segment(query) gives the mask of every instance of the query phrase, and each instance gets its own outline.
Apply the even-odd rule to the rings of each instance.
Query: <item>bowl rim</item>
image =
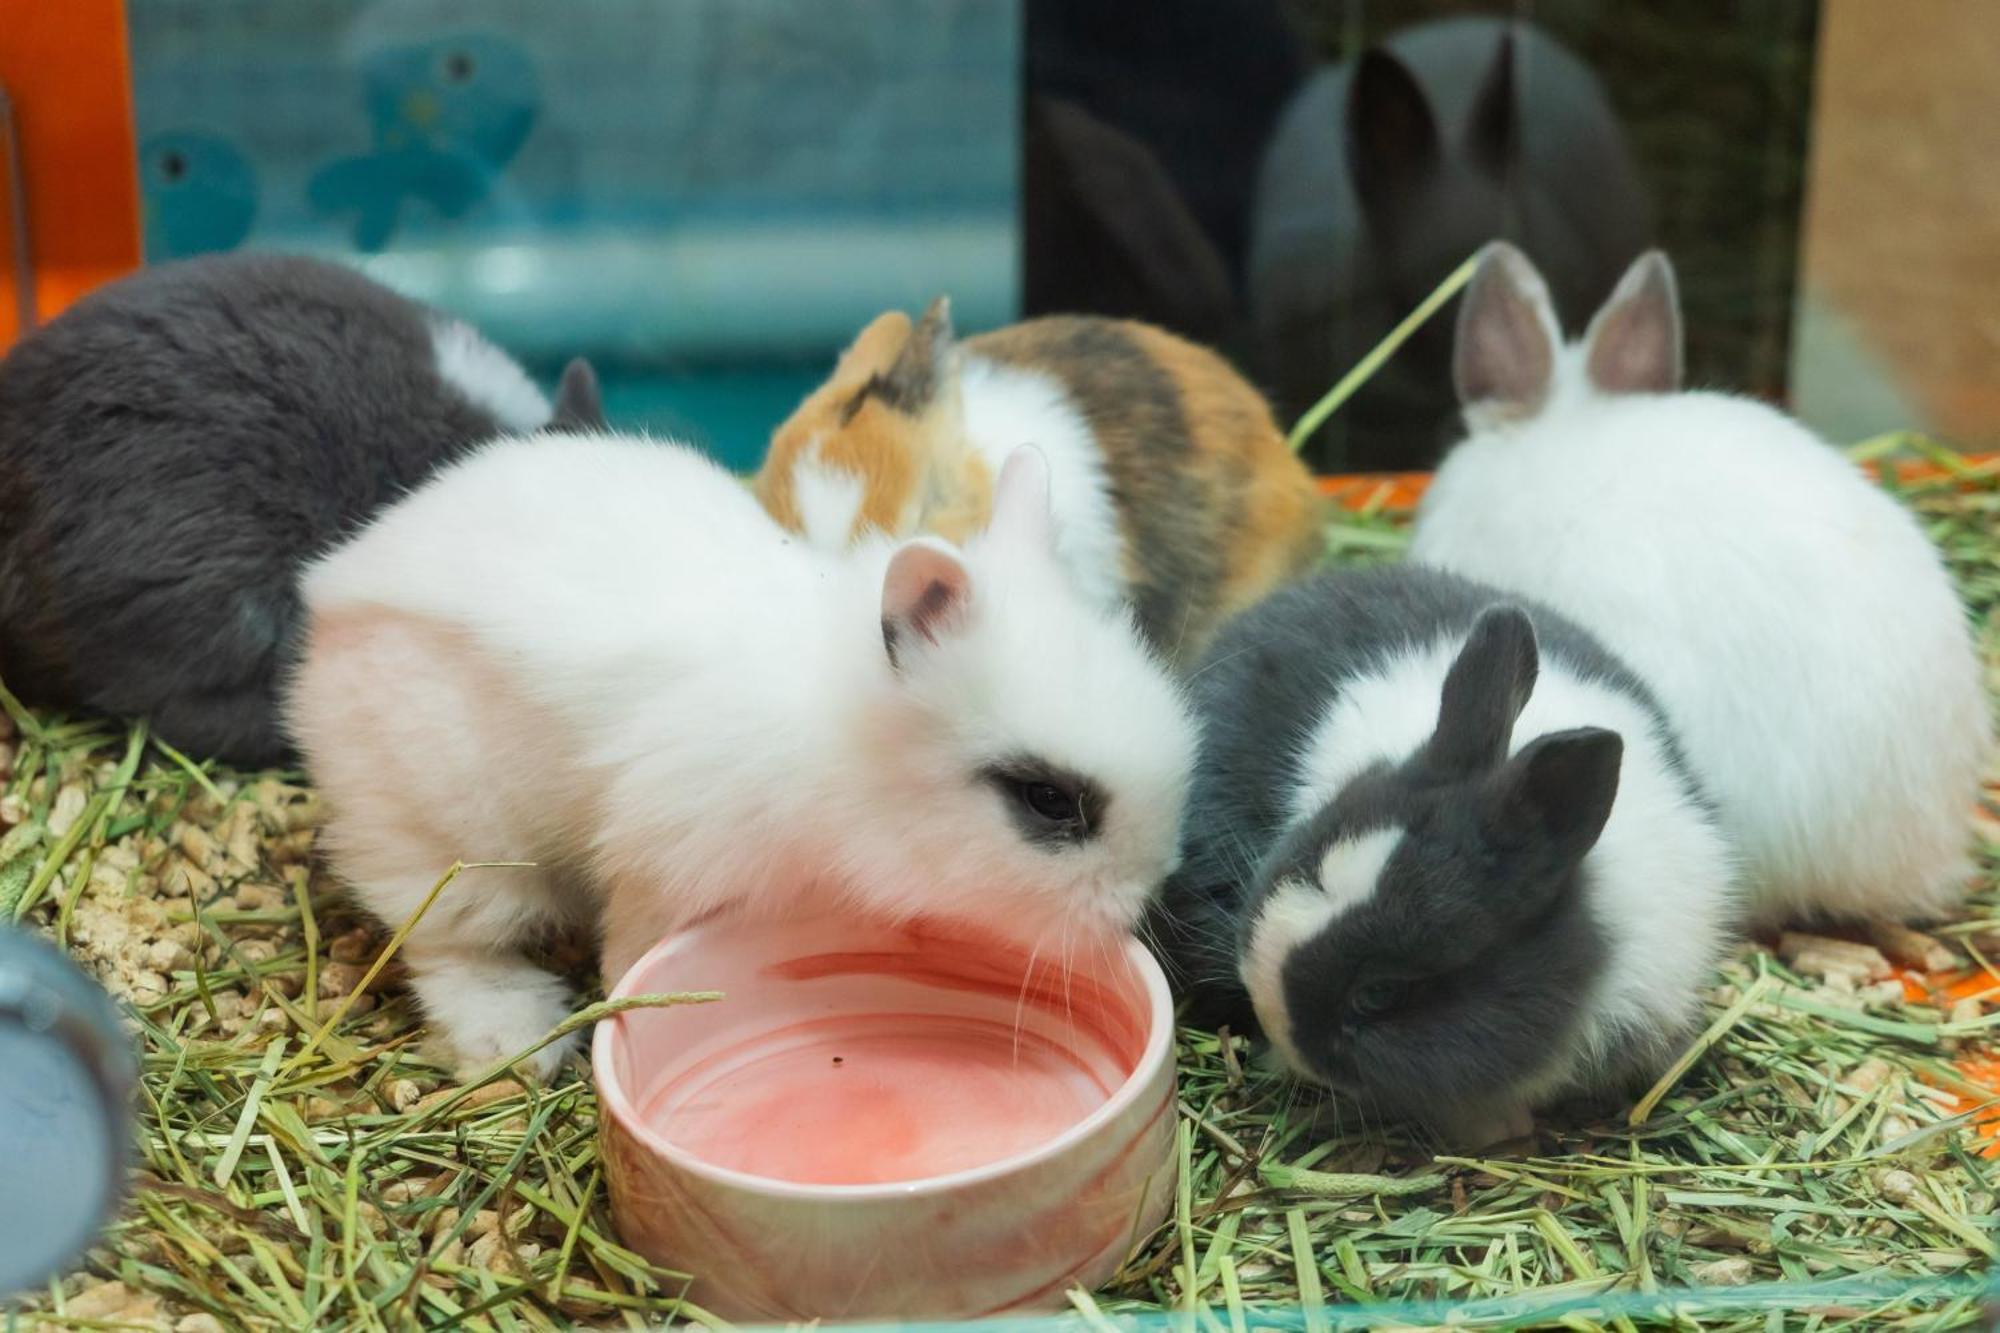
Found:
[[[1172,1057],[1175,1029],[1173,1000],[1167,978],[1157,959],[1136,936],[1124,937],[1124,955],[1140,977],[1145,991],[1148,1027],[1144,1048],[1130,1073],[1105,1101],[1076,1123],[1030,1149],[956,1172],[897,1181],[853,1184],[815,1184],[790,1181],[724,1167],[698,1157],[658,1132],[636,1111],[631,1095],[614,1073],[612,1049],[623,1030],[623,1013],[600,1022],[593,1035],[591,1065],[601,1110],[657,1158],[711,1182],[769,1197],[824,1202],[902,1199],[963,1189],[1030,1169],[1092,1138],[1138,1101]],[[664,954],[677,951],[702,936],[749,922],[714,921],[697,924],[660,940],[626,971],[607,998],[620,999],[639,992],[638,979]]]

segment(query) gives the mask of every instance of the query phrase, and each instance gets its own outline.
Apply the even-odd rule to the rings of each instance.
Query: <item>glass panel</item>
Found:
[[[275,7],[246,0],[136,0],[129,14],[149,259],[253,245],[346,256],[398,289],[461,314],[544,372],[580,352],[599,362],[610,410],[620,423],[698,433],[732,464],[754,464],[772,427],[824,373],[835,349],[886,305],[918,306],[944,290],[970,325],[1001,323],[1015,314],[1018,15],[1006,0],[865,0],[826,6],[778,0],[605,0],[582,7],[510,0],[475,5],[307,0]]]
[[[1137,33],[1117,0],[1030,0],[1024,304],[1029,312],[1082,307],[1151,318],[1228,349],[1274,397],[1282,419],[1295,419],[1483,242],[1499,235],[1519,243],[1546,273],[1565,319],[1584,321],[1641,248],[1664,244],[1681,270],[1692,378],[1774,396],[1784,391],[1815,10],[1810,0],[1779,0],[1747,9],[1717,0],[1663,7],[1562,0],[1509,4],[1440,0],[1254,0],[1223,6],[1199,0],[1153,0]],[[1426,327],[1313,438],[1310,456],[1325,469],[1424,467],[1455,431],[1449,310]]]

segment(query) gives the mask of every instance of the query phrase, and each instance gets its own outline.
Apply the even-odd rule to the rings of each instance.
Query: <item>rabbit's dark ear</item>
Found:
[[[1610,298],[1594,317],[1584,339],[1586,372],[1593,386],[1606,393],[1669,393],[1679,390],[1683,377],[1683,337],[1675,273],[1667,256],[1658,249],[1644,253],[1630,266]]]
[[[1160,323],[1203,341],[1224,341],[1237,305],[1230,269],[1152,149],[1132,134],[1106,123],[1068,99],[1038,94],[1029,100],[1023,145],[1024,197],[1032,201],[1022,223],[1031,239],[1046,236],[1061,244],[1027,245],[1022,276],[1025,303],[1034,308],[1074,308],[1081,293],[1098,311]]]
[[[1462,406],[1498,412],[1509,419],[1531,416],[1545,402],[1553,382],[1560,331],[1545,282],[1525,254],[1509,243],[1494,240],[1481,251],[1476,272],[1464,294],[1457,321],[1453,372]]]
[[[954,338],[948,297],[940,295],[931,302],[914,328],[895,361],[868,386],[867,393],[883,403],[907,414],[919,414],[935,400],[944,376],[948,373]]]
[[[1423,752],[1424,765],[1443,776],[1468,776],[1493,769],[1505,760],[1514,724],[1531,695],[1538,673],[1538,653],[1532,622],[1520,608],[1502,605],[1489,608],[1480,615],[1444,682],[1441,693],[1438,726]]]
[[[1490,823],[1497,837],[1510,846],[1532,848],[1540,870],[1558,876],[1574,868],[1599,838],[1611,812],[1618,788],[1623,742],[1618,732],[1587,726],[1539,737],[1507,762],[1491,792]]]
[[[1503,30],[1496,44],[1495,54],[1473,102],[1467,126],[1466,147],[1473,161],[1488,175],[1504,179],[1515,158],[1518,140],[1518,103],[1515,70],[1516,57],[1514,32],[1510,25]]]
[[[554,430],[597,431],[609,429],[604,413],[599,382],[592,366],[582,358],[575,358],[568,363],[562,375],[549,428]]]
[[[1437,169],[1442,144],[1428,99],[1405,62],[1385,50],[1370,47],[1358,58],[1349,91],[1347,126],[1347,153],[1353,182],[1362,208],[1379,225],[1413,203],[1416,190]]]

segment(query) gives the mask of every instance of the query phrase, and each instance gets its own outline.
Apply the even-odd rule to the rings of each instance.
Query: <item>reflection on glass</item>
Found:
[[[1299,412],[1482,243],[1504,235],[1524,248],[1547,278],[1560,310],[1593,310],[1649,236],[1647,201],[1610,104],[1590,71],[1560,45],[1528,25],[1474,18],[1417,25],[1309,78],[1292,100],[1262,163],[1251,252],[1250,297],[1260,357],[1282,406]],[[1432,462],[1456,423],[1450,388],[1450,324],[1434,320],[1355,398],[1317,449],[1347,470],[1377,470]]]
[[[946,291],[969,326],[1000,323],[1015,314],[1019,10],[1010,0],[856,0],[837,6],[782,0],[601,0],[584,8],[505,0],[469,7],[436,0],[300,0],[277,8],[244,0],[152,0],[129,10],[149,259],[246,246],[316,253],[358,264],[398,289],[469,319],[549,379],[570,355],[588,354],[604,373],[606,402],[617,424],[688,433],[744,467],[861,323],[887,305],[917,306]]]
[[[1782,0],[1747,14],[1715,0],[1664,9],[1572,0],[1511,4],[1462,0],[1251,0],[1226,6],[1165,0],[1139,35],[1108,0],[1034,0],[1029,4],[1024,189],[1025,309],[1085,309],[1149,318],[1226,350],[1272,397],[1282,419],[1295,419],[1478,246],[1497,235],[1521,245],[1548,275],[1558,307],[1573,321],[1597,307],[1629,260],[1651,243],[1671,249],[1685,282],[1695,380],[1781,395],[1816,5]],[[1325,471],[1429,465],[1457,430],[1450,364],[1450,306],[1309,441],[1308,456]]]

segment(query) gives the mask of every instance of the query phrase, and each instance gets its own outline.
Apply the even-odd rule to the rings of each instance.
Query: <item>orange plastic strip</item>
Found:
[[[1969,1087],[1943,1088],[1954,1096],[1950,1112],[1956,1115],[1971,1115],[1971,1133],[1980,1142],[1975,1150],[1980,1157],[2000,1160],[2000,1059],[1989,1054],[1961,1059],[1954,1064],[1954,1071]],[[1970,1088],[1980,1089],[1979,1093],[1971,1092]]]
[[[2000,1158],[2000,1051],[1989,1046],[1972,1048],[1951,1065],[1960,1082],[1941,1089],[1952,1094],[1951,1114],[1971,1116],[1970,1131],[1979,1142],[1975,1150],[1981,1157]],[[1989,1010],[2000,1004],[2000,981],[1982,969],[1927,974],[1899,967],[1895,975],[1902,985],[1906,1002],[1945,1009],[1961,999],[1975,999]]]
[[[0,79],[11,102],[19,142],[36,315],[45,322],[88,291],[139,266],[142,259],[140,210],[125,14],[122,0],[0,0]],[[11,265],[0,266],[0,349],[20,336],[16,283]],[[0,217],[10,217],[14,201],[0,199]]]
[[[1419,501],[1431,478],[1429,471],[1395,473],[1343,474],[1324,476],[1318,479],[1321,491],[1344,508],[1351,510],[1378,508],[1394,511],[1413,509]],[[1936,479],[1949,475],[1945,469],[1926,461],[1912,460],[1897,464],[1898,479],[1906,483]],[[2000,452],[1965,456],[1966,464],[2000,471]],[[1862,465],[1870,475],[1877,475],[1876,464]]]

